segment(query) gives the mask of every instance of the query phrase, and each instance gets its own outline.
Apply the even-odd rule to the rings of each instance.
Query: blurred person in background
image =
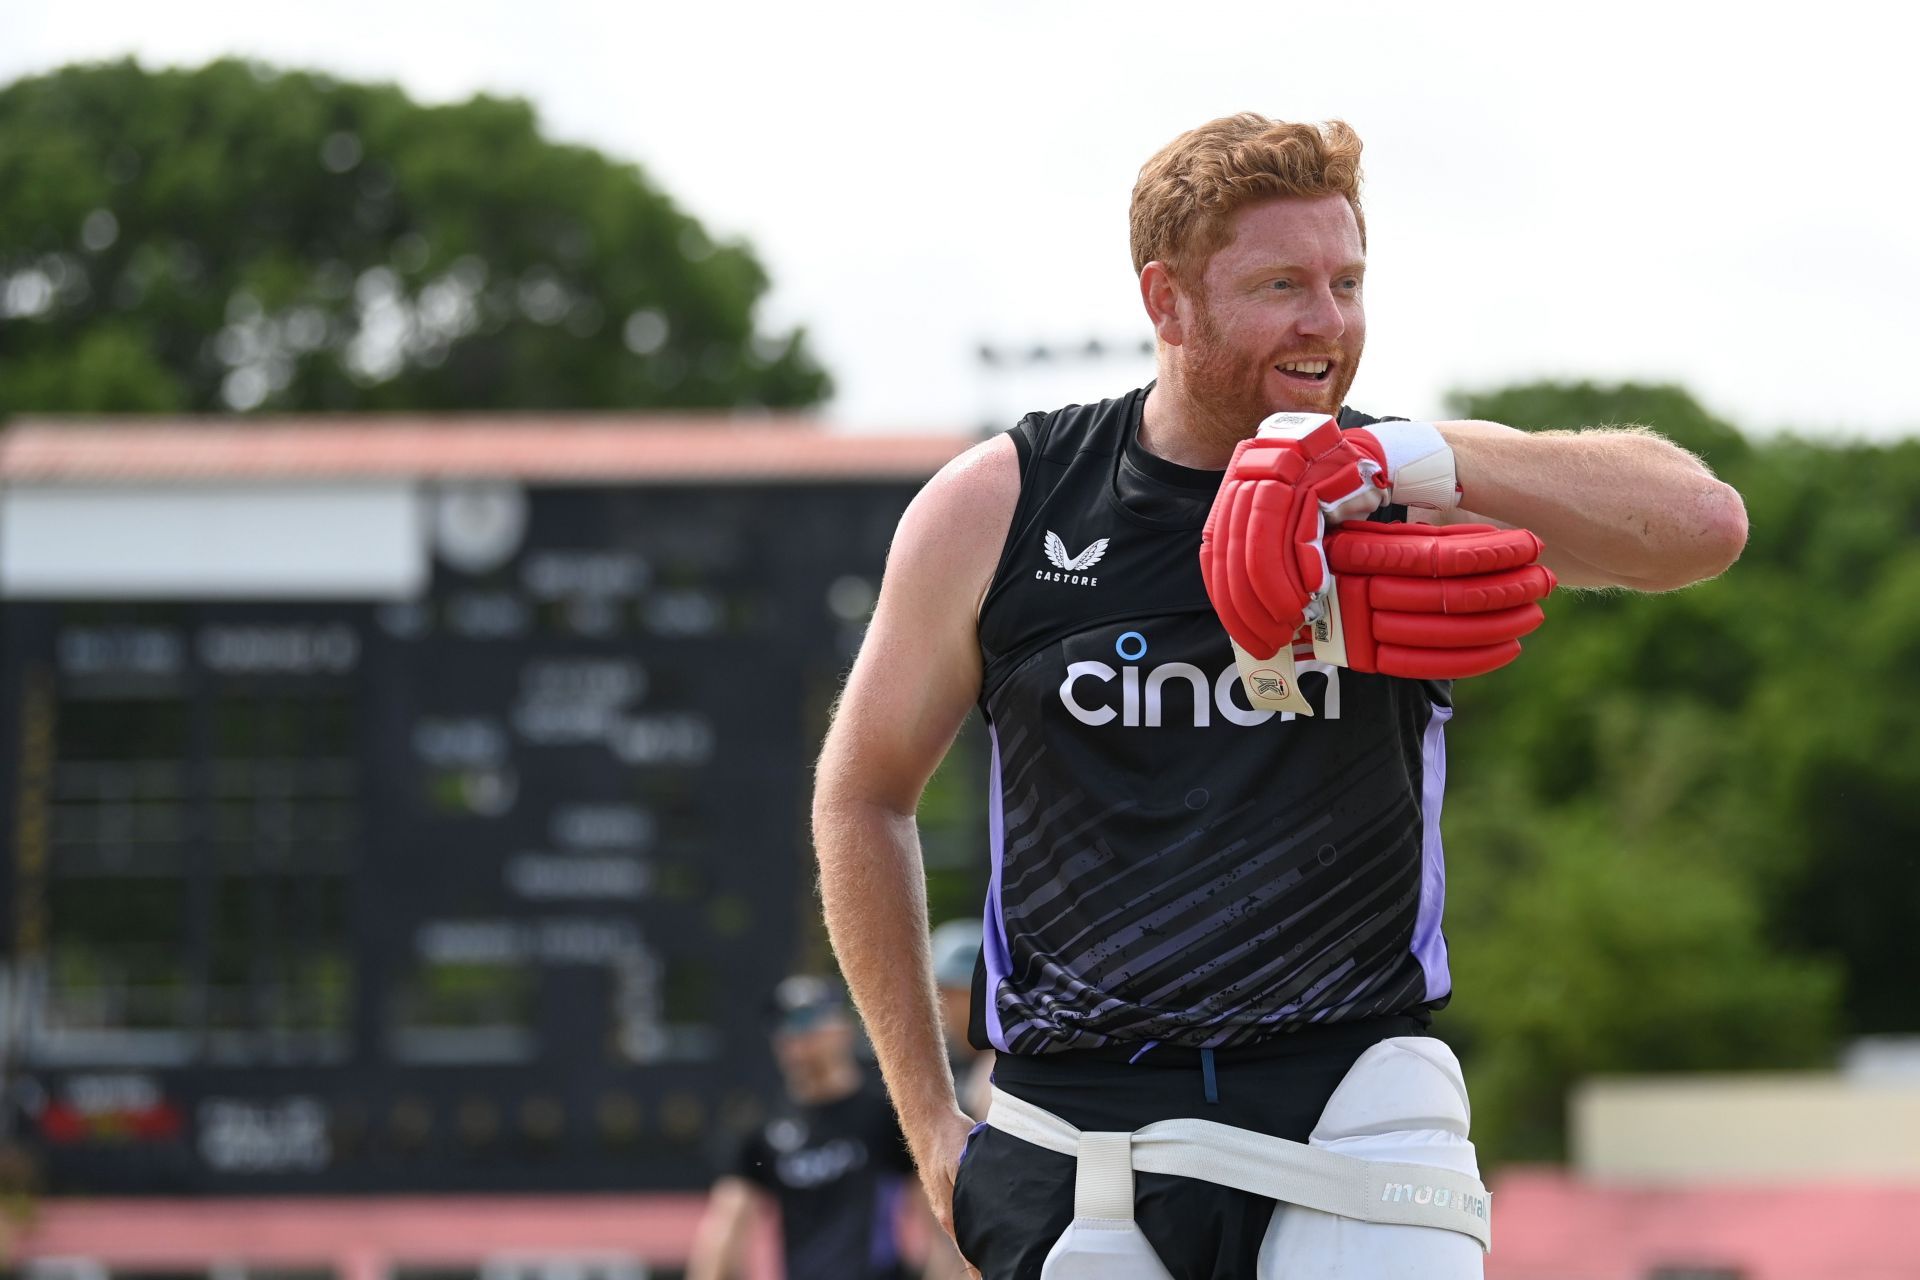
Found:
[[[757,1215],[777,1210],[786,1280],[906,1280],[914,1274],[904,1258],[909,1215],[924,1219],[937,1247],[925,1277],[934,1280],[961,1273],[959,1262],[937,1228],[913,1182],[913,1167],[894,1112],[877,1083],[868,1079],[856,1055],[857,1028],[836,987],[825,979],[803,974],[783,980],[771,998],[772,1044],[785,1087],[785,1100],[770,1120],[744,1138],[724,1175],[714,1185],[691,1252],[686,1280],[736,1280]]]
[[[955,919],[934,927],[930,936],[934,977],[938,990],[941,1014],[961,1108],[977,1120],[984,1120],[990,1098],[993,1052],[978,1049],[969,1042],[970,1014],[976,970],[980,963],[983,929],[977,920]]]
[[[1456,1280],[1481,1276],[1485,1210],[1458,1061],[1428,1027],[1449,996],[1439,824],[1452,679],[1343,658],[1315,664],[1310,713],[1282,714],[1249,703],[1228,640],[1243,635],[1202,574],[1201,549],[1227,556],[1236,582],[1302,581],[1314,520],[1348,542],[1445,540],[1406,521],[1489,525],[1470,537],[1524,550],[1534,592],[1562,584],[1667,591],[1723,572],[1746,542],[1744,504],[1693,456],[1644,428],[1522,432],[1496,423],[1384,420],[1345,406],[1366,338],[1358,137],[1345,124],[1293,125],[1243,113],[1182,134],[1142,167],[1130,210],[1134,271],[1157,341],[1157,381],[1105,401],[1032,415],[943,468],[901,518],[875,612],[822,752],[813,811],[827,925],[936,1212],[989,1280],[1246,1280],[1251,1277]],[[997,1050],[992,1109],[980,1128],[956,1096],[944,1046],[914,814],[925,786],[973,706],[987,719],[993,746],[985,980],[972,1013],[972,1043]],[[1367,1173],[1333,1153],[1417,1167],[1400,1200],[1463,1214],[1395,1217],[1362,1191],[1314,1209],[1300,1181],[1268,1197],[1233,1184],[1211,1147],[1177,1173],[1128,1170],[1143,1149],[1078,1136],[1207,1119],[1248,1150],[1249,1182],[1297,1166]],[[1227,521],[1202,541],[1217,496],[1245,495],[1258,480],[1308,520]],[[1452,287],[1497,289],[1505,260],[1446,263]],[[1290,644],[1313,596],[1285,594],[1262,635]],[[1293,436],[1252,436],[1276,412],[1310,416]],[[1076,1185],[1100,1211],[1076,1213]]]

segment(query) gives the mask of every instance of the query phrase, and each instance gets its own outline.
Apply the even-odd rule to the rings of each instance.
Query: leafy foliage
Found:
[[[1747,502],[1752,533],[1743,559],[1722,578],[1667,596],[1561,591],[1548,605],[1549,621],[1509,669],[1457,686],[1446,817],[1450,886],[1448,925],[1458,992],[1442,1026],[1461,1043],[1476,1085],[1475,1126],[1490,1161],[1559,1155],[1565,1089],[1584,1073],[1829,1065],[1843,1036],[1920,1029],[1920,782],[1920,444],[1822,446],[1794,438],[1749,443],[1677,387],[1543,383],[1454,397],[1454,412],[1532,427],[1644,423],[1708,453]]]
[[[716,243],[633,165],[543,138],[527,103],[481,96],[453,106],[419,106],[393,86],[357,84],[223,60],[197,70],[150,72],[130,62],[66,68],[0,88],[0,411],[151,411],[788,406],[818,403],[829,388],[800,331],[763,333],[753,321],[768,278],[744,245]]]

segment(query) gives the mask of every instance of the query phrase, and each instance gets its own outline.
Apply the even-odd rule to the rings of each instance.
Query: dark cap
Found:
[[[844,1011],[845,1004],[837,985],[826,979],[810,975],[795,975],[784,980],[776,986],[768,1001],[769,1018],[775,1031],[801,1031],[810,1029],[830,1017]]]

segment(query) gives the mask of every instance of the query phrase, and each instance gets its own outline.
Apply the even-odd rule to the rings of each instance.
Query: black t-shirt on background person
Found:
[[[772,1195],[779,1207],[786,1280],[900,1280],[908,1274],[900,1256],[897,1226],[902,1195],[917,1193],[911,1159],[891,1105],[879,1089],[866,1084],[848,1096],[823,1104],[791,1105],[745,1138],[730,1171]]]

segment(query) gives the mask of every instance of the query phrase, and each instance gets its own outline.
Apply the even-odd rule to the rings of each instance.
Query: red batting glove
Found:
[[[1438,430],[1429,423],[1387,422],[1343,432],[1333,417],[1314,414],[1275,414],[1262,423],[1256,436],[1237,445],[1202,534],[1201,567],[1209,597],[1227,630],[1245,651],[1262,657],[1275,654],[1308,615],[1317,619],[1325,609],[1314,600],[1328,578],[1324,543],[1328,524],[1359,518],[1390,502],[1447,510],[1459,501],[1452,454]]]
[[[1518,657],[1521,639],[1545,620],[1539,603],[1556,585],[1552,572],[1536,562],[1543,543],[1528,529],[1501,530],[1487,525],[1441,526],[1369,523],[1344,525],[1329,534],[1324,545],[1335,579],[1339,604],[1337,637],[1326,620],[1316,624],[1316,653],[1344,643],[1344,652],[1329,659],[1352,669],[1416,679],[1462,678],[1491,671]]]
[[[1451,449],[1431,422],[1383,422],[1343,433],[1335,417],[1305,413],[1277,413],[1261,423],[1258,435],[1238,442],[1200,537],[1200,574],[1214,610],[1240,648],[1262,657],[1279,651],[1305,618],[1319,618],[1326,608],[1312,600],[1327,586],[1327,525],[1360,517],[1391,502],[1443,511],[1460,503]]]
[[[1202,533],[1200,553],[1202,575],[1210,600],[1230,635],[1247,651],[1262,658],[1277,653],[1299,627],[1311,599],[1326,586],[1325,515],[1314,487],[1305,481],[1317,469],[1338,484],[1357,472],[1364,455],[1345,442],[1334,418],[1326,417],[1301,435],[1256,436],[1237,444]]]

